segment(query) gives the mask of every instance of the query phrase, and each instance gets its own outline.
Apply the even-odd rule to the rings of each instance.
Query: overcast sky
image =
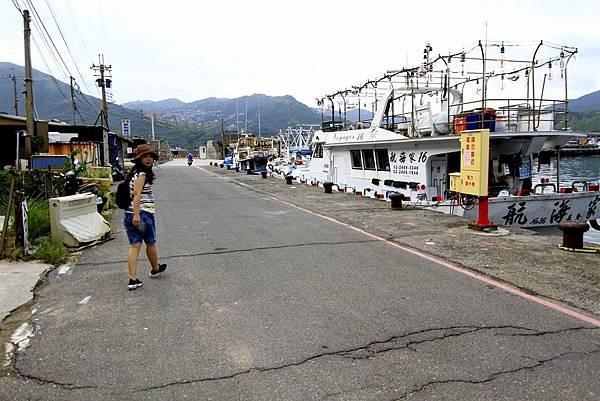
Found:
[[[132,100],[177,98],[187,102],[212,97],[232,98],[257,93],[276,96],[288,94],[315,108],[315,98],[382,76],[386,71],[421,62],[423,45],[429,40],[436,54],[458,49],[465,45],[485,39],[487,20],[487,36],[489,40],[536,42],[540,40],[577,47],[580,52],[569,66],[569,97],[574,98],[600,89],[600,0],[441,1],[359,0],[277,0],[162,1],[151,0],[2,0],[0,8],[0,60],[23,65],[23,21],[14,3],[25,9],[35,7],[71,72],[85,92],[98,96],[90,66],[98,63],[98,54],[104,54],[105,63],[112,66],[114,101],[120,104]],[[68,72],[63,72],[47,48],[41,35],[41,27],[33,24],[33,67],[68,83]],[[49,3],[68,45],[68,50],[49,10]]]

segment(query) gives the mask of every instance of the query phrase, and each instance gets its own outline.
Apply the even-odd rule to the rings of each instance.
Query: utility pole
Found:
[[[97,84],[101,89],[102,97],[102,105],[99,117],[102,116],[103,138],[103,164],[108,167],[109,163],[109,157],[108,134],[109,129],[108,116],[108,108],[106,98],[106,88],[111,88],[112,80],[110,74],[112,66],[104,64],[103,55],[99,55],[99,65],[97,66],[93,64],[91,68],[96,72],[95,76],[99,78],[95,79]]]
[[[258,105],[258,136],[261,137],[261,128],[260,111],[260,99],[257,95]]]
[[[236,109],[236,130],[239,137],[239,121],[238,102],[238,98],[235,99]]]
[[[17,78],[14,74],[10,76],[9,76],[13,82],[14,103],[14,105],[15,115],[18,116],[19,114],[18,106],[17,87]]]
[[[96,81],[97,85],[101,88],[102,102],[101,109],[101,113],[103,121],[103,125],[108,129],[109,128],[108,117],[108,107],[106,97],[106,88],[111,88],[112,80],[110,75],[112,66],[108,65],[105,65],[103,55],[99,55],[99,64],[97,67],[94,63],[90,69],[93,69],[97,78]]]
[[[244,132],[247,133],[247,120],[248,98],[246,95],[245,100],[245,119]]]
[[[30,44],[31,29],[29,24],[31,19],[28,10],[23,10],[24,30],[25,65],[25,75],[26,99],[26,129],[27,133],[24,139],[24,155],[27,160],[31,155],[31,138],[35,133],[34,111],[33,88]]]
[[[224,158],[225,156],[225,152],[224,133],[224,117],[221,117],[221,157]]]
[[[154,123],[155,115],[153,111],[150,116],[151,116],[151,125],[152,141],[156,140],[155,139],[155,130]]]
[[[71,75],[70,79],[70,83],[71,97],[72,102],[73,120],[73,124],[76,125],[77,125],[76,118],[76,111],[77,111],[75,99],[74,84],[75,79]]]
[[[35,131],[32,72],[30,42],[31,33],[30,24],[31,18],[28,10],[23,10],[24,34],[25,75],[26,99],[26,133],[24,137],[24,157],[28,160],[31,155],[31,137],[35,135]],[[15,183],[15,249],[22,249],[26,247],[26,228],[24,224],[23,202],[24,196],[22,176],[18,170]],[[16,163],[18,169],[20,169],[20,152],[18,151],[20,142],[21,132],[19,131],[16,135],[17,158]],[[9,211],[6,218],[11,216]]]

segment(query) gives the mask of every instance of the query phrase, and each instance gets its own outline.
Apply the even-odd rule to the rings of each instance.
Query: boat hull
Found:
[[[548,194],[513,197],[505,197],[489,198],[488,219],[495,224],[501,225],[527,228],[551,226],[555,226],[566,221],[587,221],[600,219],[600,191],[563,194]],[[475,222],[478,218],[478,205],[461,205],[454,201],[444,201],[426,208],[449,214],[458,215]]]

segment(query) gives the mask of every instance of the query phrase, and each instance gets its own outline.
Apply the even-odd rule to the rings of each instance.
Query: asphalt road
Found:
[[[600,398],[600,329],[436,264],[353,229],[280,202],[197,167],[163,167],[157,170],[156,196],[160,261],[170,264],[164,277],[148,278],[149,264],[144,260],[139,264],[143,288],[128,292],[126,260],[127,244],[118,212],[113,219],[116,240],[84,251],[80,261],[64,274],[54,271],[36,296],[34,319],[37,329],[27,349],[19,353],[12,373],[0,379],[0,399],[13,400],[396,400],[504,400],[524,399],[596,400]]]

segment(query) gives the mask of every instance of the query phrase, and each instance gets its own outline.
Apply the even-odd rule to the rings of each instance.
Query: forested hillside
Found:
[[[131,134],[149,139],[151,135],[151,119],[141,112],[153,112],[157,114],[155,121],[155,136],[169,141],[170,145],[186,148],[194,148],[204,144],[206,140],[220,137],[222,118],[225,130],[236,130],[236,99],[223,99],[209,98],[190,103],[185,103],[176,99],[168,99],[156,102],[152,101],[130,102],[126,107],[113,103],[109,104],[109,126],[112,131],[120,132],[121,119],[129,119],[131,123]],[[320,114],[290,96],[274,97],[263,95],[254,95],[237,98],[239,128],[258,134],[258,111],[260,107],[260,126],[261,134],[268,135],[284,130],[291,124],[320,122]],[[69,85],[39,71],[33,70],[35,108],[39,119],[58,119],[72,124],[74,119]],[[0,104],[0,112],[15,114],[12,80],[5,78],[11,75],[24,76],[23,67],[15,64],[0,62]],[[76,105],[75,122],[79,124],[94,125],[100,110],[100,98],[76,92]],[[17,94],[19,115],[24,116],[24,108],[23,81],[19,78]]]

